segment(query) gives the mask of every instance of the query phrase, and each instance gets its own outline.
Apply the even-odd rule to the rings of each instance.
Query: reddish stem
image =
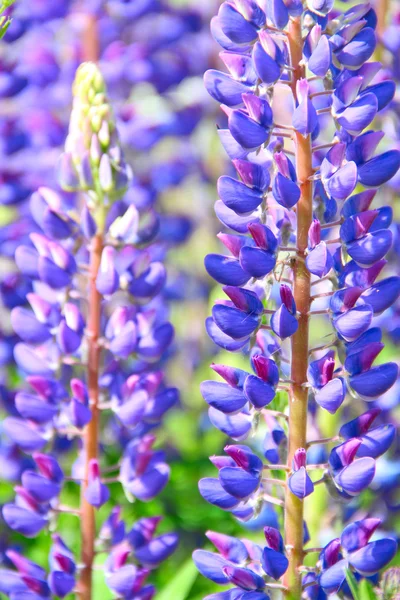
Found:
[[[82,600],[92,600],[92,574],[95,551],[94,547],[96,535],[95,508],[85,500],[85,493],[87,488],[89,467],[90,460],[98,458],[99,416],[99,376],[101,356],[101,348],[98,343],[101,332],[101,307],[102,297],[96,287],[96,280],[100,265],[103,243],[103,236],[99,234],[92,239],[90,266],[89,289],[88,340],[88,364],[87,373],[89,400],[92,413],[92,417],[84,432],[84,477],[81,487],[81,557],[83,565],[79,583],[79,593]]]
[[[305,253],[308,243],[308,231],[312,221],[312,202],[313,186],[311,178],[313,174],[311,136],[304,137],[295,131],[296,163],[297,176],[300,183],[301,196],[296,208],[297,212],[297,248],[293,282],[294,296],[299,315],[297,332],[291,338],[292,354],[291,378],[294,383],[290,386],[288,467],[291,468],[293,456],[297,449],[306,447],[308,389],[305,385],[307,377],[309,342],[310,275],[305,265]],[[287,596],[293,600],[301,598],[302,576],[299,569],[303,563],[304,558],[303,539],[303,502],[288,490],[286,494],[285,511],[285,543],[289,548],[289,566],[284,578],[284,585],[288,589]],[[302,37],[301,16],[290,20],[288,35],[291,63],[295,68],[292,79],[292,91],[296,99],[296,81],[305,77],[305,67],[301,66],[303,42]]]

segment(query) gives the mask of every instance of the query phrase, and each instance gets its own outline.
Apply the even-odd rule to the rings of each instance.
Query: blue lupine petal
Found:
[[[355,496],[361,493],[362,490],[369,486],[373,479],[375,474],[375,463],[374,459],[367,457],[356,460],[342,470],[335,478],[336,483],[350,496]]]
[[[286,208],[292,208],[299,201],[300,197],[300,188],[295,182],[288,178],[283,176],[280,172],[276,174],[273,184],[273,194],[276,201],[282,206]]]
[[[323,408],[332,414],[336,412],[343,402],[346,395],[346,387],[343,378],[335,378],[330,381],[315,394],[315,401]]]
[[[364,185],[370,187],[379,187],[391,179],[397,172],[400,166],[400,152],[396,150],[391,150],[375,157],[359,167],[358,172],[359,181]]]
[[[371,518],[356,521],[346,526],[342,533],[340,540],[342,547],[348,552],[353,552],[365,546],[374,532],[381,523],[381,519]]]
[[[257,476],[242,469],[234,467],[223,467],[219,472],[219,477],[221,485],[226,492],[235,498],[244,499],[249,497],[259,486],[260,478]]]
[[[240,216],[233,211],[226,207],[220,199],[215,203],[214,208],[217,216],[221,223],[222,223],[227,227],[239,233],[248,233],[248,225],[251,223],[259,223],[259,217],[254,215]]]
[[[253,375],[249,375],[246,379],[244,386],[244,392],[247,398],[256,408],[260,409],[267,405],[272,401],[275,396],[275,391],[274,387],[269,384],[258,377]]]
[[[276,580],[280,579],[287,570],[288,566],[288,560],[285,555],[271,548],[266,547],[263,551],[261,563],[262,567],[266,574]]]
[[[369,431],[360,438],[362,442],[357,452],[357,457],[370,457],[376,459],[387,451],[395,439],[396,433],[395,427],[391,424],[382,425]]]
[[[400,295],[400,277],[392,276],[376,283],[362,293],[361,298],[363,298],[367,304],[371,305],[375,315],[376,314],[380,314],[395,303]]]
[[[212,315],[214,320],[220,329],[226,334],[235,339],[241,339],[249,336],[259,325],[259,320],[238,309],[220,304],[215,304],[212,310]]]
[[[270,323],[271,323],[271,327],[275,334],[282,339],[292,336],[298,329],[298,322],[296,318],[289,312],[285,305],[281,305],[281,307],[272,315]]]
[[[346,341],[351,341],[356,339],[365,331],[366,331],[371,323],[373,314],[372,309],[369,305],[362,305],[354,308],[343,313],[333,320],[333,324],[335,328]]]
[[[348,567],[348,562],[346,559],[342,559],[321,574],[319,579],[319,583],[326,593],[330,594],[334,593],[338,591],[345,580],[346,574],[346,570]]]
[[[360,396],[368,398],[375,398],[385,393],[396,381],[398,374],[398,366],[394,363],[387,363],[374,367],[363,373],[349,377],[349,381],[350,385]]]
[[[219,24],[224,34],[231,40],[236,43],[243,43],[250,42],[257,37],[257,29],[253,24],[249,22],[232,6],[225,1],[221,6],[218,13]]]
[[[200,493],[205,500],[211,504],[215,505],[225,510],[228,510],[239,505],[239,500],[226,492],[222,487],[218,479],[212,478],[204,478],[199,481],[199,489]]]
[[[225,584],[229,581],[222,568],[231,564],[225,559],[218,555],[218,554],[202,550],[195,550],[192,556],[196,566],[202,575],[218,584]]]
[[[272,84],[280,78],[281,70],[279,66],[275,60],[264,50],[260,42],[257,42],[254,47],[252,55],[255,71],[256,69],[257,74],[262,81],[267,84]]]
[[[220,198],[228,208],[235,211],[238,214],[245,214],[253,211],[261,204],[263,199],[262,192],[251,188],[239,181],[227,176],[221,176],[218,181],[218,193]]]
[[[215,254],[210,254],[205,257],[205,267],[209,275],[221,284],[230,285],[244,285],[250,278],[250,274],[245,271],[244,270],[237,259],[232,257]]]
[[[369,543],[365,546],[354,552],[349,555],[349,562],[359,573],[365,576],[369,576],[376,573],[390,562],[395,555],[397,550],[397,544],[395,540],[391,538],[387,538],[374,541]]]
[[[288,480],[288,485],[292,493],[296,496],[302,499],[311,494],[314,490],[314,486],[305,468],[306,467],[301,467],[290,476]]]
[[[214,321],[212,317],[207,318],[205,323],[207,332],[208,334],[215,344],[229,351],[235,352],[239,350],[244,347],[247,343],[249,339],[239,340],[235,340],[221,331]]]
[[[205,401],[214,408],[226,414],[238,413],[244,406],[248,402],[242,391],[234,388],[225,383],[209,380],[211,381],[203,381],[200,387],[201,393]]]
[[[368,27],[363,29],[342,49],[335,54],[337,58],[343,66],[352,69],[357,69],[372,56],[376,45],[376,37],[373,29]]]
[[[267,129],[248,116],[243,111],[234,109],[231,113],[228,121],[229,125],[229,129],[234,139],[245,149],[253,149],[257,148],[267,140],[269,134]]]
[[[310,71],[316,75],[321,77],[325,76],[330,66],[331,62],[331,48],[330,44],[326,35],[322,35],[316,47],[313,51],[309,59],[307,64]]]
[[[248,415],[241,413],[227,415],[211,407],[208,412],[209,418],[212,424],[226,435],[237,441],[241,441],[246,439],[251,429],[251,420]]]
[[[231,77],[225,73],[213,69],[206,71],[204,78],[204,84],[209,94],[217,101],[230,107],[242,104],[242,94],[249,90],[248,86],[243,83],[236,81]]]
[[[320,277],[327,275],[333,266],[333,260],[331,255],[324,241],[322,241],[313,248],[308,254],[306,258],[306,264],[307,268],[311,273]]]
[[[275,256],[271,253],[265,250],[244,245],[240,251],[240,266],[242,267],[243,271],[249,274],[253,277],[263,277],[269,273],[274,269],[276,262]]]
[[[234,537],[212,531],[207,531],[206,536],[213,544],[224,558],[234,563],[238,564],[242,563],[248,559],[249,555],[245,545],[243,542]]]

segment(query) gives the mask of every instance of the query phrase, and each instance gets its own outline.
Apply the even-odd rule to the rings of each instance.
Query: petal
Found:
[[[203,381],[200,386],[201,393],[205,401],[212,407],[226,414],[238,413],[246,405],[247,401],[242,390],[232,387],[225,383],[209,380],[211,381]]]
[[[391,538],[387,538],[374,541],[369,543],[365,546],[354,552],[349,555],[349,562],[361,575],[368,576],[372,575],[376,573],[390,562],[395,555],[397,550],[397,544],[395,540]]]
[[[206,71],[204,78],[204,84],[209,94],[217,101],[230,107],[242,104],[242,94],[248,91],[249,87],[243,83],[237,81],[225,73],[213,69]]]
[[[371,430],[360,438],[362,442],[357,452],[357,457],[366,457],[377,458],[386,452],[393,442],[396,436],[396,431],[394,425],[390,424],[382,425]]]
[[[295,182],[279,173],[278,172],[274,179],[272,189],[274,197],[278,204],[286,208],[291,208],[296,205],[300,198],[300,188]]]
[[[15,404],[18,411],[24,419],[28,419],[40,424],[46,423],[52,420],[56,415],[58,411],[58,407],[47,402],[38,396],[22,392],[18,392],[15,397]]]
[[[342,111],[335,117],[341,127],[353,135],[357,135],[371,123],[375,117],[378,109],[378,102],[376,96],[371,93],[362,96]]]
[[[40,431],[34,428],[35,427],[22,419],[11,417],[7,417],[3,423],[4,430],[11,439],[26,452],[30,452],[42,449],[46,445],[47,441],[45,437],[41,435]]]
[[[345,200],[352,193],[356,186],[357,182],[357,166],[353,161],[347,163],[336,171],[328,180],[323,182],[327,193],[334,198],[340,200]]]
[[[255,215],[243,216],[239,216],[233,211],[229,209],[225,206],[221,200],[219,200],[215,203],[214,208],[217,216],[221,223],[227,227],[239,233],[248,233],[248,225],[251,223],[259,223],[259,217]]]
[[[262,567],[266,574],[276,580],[280,579],[287,570],[288,566],[288,560],[285,555],[269,547],[265,547],[263,551],[262,557],[261,561]]]
[[[223,571],[223,568],[229,565],[229,562],[218,554],[202,550],[195,550],[192,555],[195,564],[197,568],[203,576],[218,584],[225,584],[229,582],[228,578]]]
[[[64,572],[60,571],[52,571],[49,575],[48,580],[49,586],[52,593],[58,597],[63,598],[73,591],[75,584],[75,580],[74,576]]]
[[[251,418],[247,415],[242,413],[226,415],[223,413],[213,408],[210,408],[208,414],[212,424],[226,435],[238,441],[241,441],[246,439],[251,429]]]
[[[159,463],[150,468],[149,468],[140,476],[128,482],[125,486],[132,495],[142,501],[150,501],[160,493],[168,483],[170,472],[169,466],[165,463]]]
[[[27,470],[23,472],[21,479],[23,487],[39,502],[44,503],[58,496],[61,490],[61,486],[48,479],[42,475],[30,470]]]
[[[382,350],[384,348],[384,344],[380,342],[371,342],[360,347],[352,352],[350,352],[345,361],[344,365],[347,372],[351,375],[355,375],[367,371],[371,368],[373,362]]]
[[[375,232],[369,233],[359,240],[354,241],[347,245],[347,252],[354,260],[358,264],[363,267],[367,267],[372,265],[382,259],[391,247],[393,235],[391,231],[383,229]]]
[[[219,178],[217,186],[219,196],[226,206],[235,212],[240,215],[252,212],[262,203],[263,198],[262,192],[251,188],[239,181],[229,176],[223,176]]]
[[[400,166],[400,152],[396,150],[390,150],[370,160],[359,167],[358,174],[359,181],[364,185],[370,187],[379,187],[391,179],[397,172]]]
[[[368,542],[374,532],[382,522],[381,519],[371,518],[356,521],[346,526],[342,533],[340,540],[343,547],[347,552],[353,552],[365,546]]]
[[[141,546],[135,550],[135,557],[140,563],[146,567],[153,568],[166,559],[177,549],[179,539],[176,533],[167,533],[151,540],[148,544]]]
[[[262,577],[251,570],[246,568],[238,567],[234,565],[230,565],[223,568],[223,573],[227,576],[229,581],[235,585],[240,586],[242,589],[250,591],[263,589],[265,587],[265,583]]]
[[[346,559],[342,559],[331,567],[325,571],[320,575],[319,581],[320,585],[326,593],[331,594],[337,592],[345,580],[346,576],[346,571],[348,567],[348,562]]]
[[[244,385],[244,392],[248,400],[252,403],[255,408],[260,409],[266,406],[274,399],[275,395],[275,391],[274,387],[260,378],[253,375],[249,375],[246,379]]]
[[[350,386],[361,396],[367,398],[374,398],[380,396],[390,389],[395,382],[398,376],[398,366],[394,363],[385,363],[360,374],[350,377],[349,380]]]
[[[25,342],[35,344],[39,344],[49,340],[52,336],[48,326],[38,320],[32,311],[18,306],[11,311],[11,324],[16,334]]]
[[[362,66],[373,54],[376,44],[376,36],[374,31],[372,28],[366,27],[360,31],[357,35],[338,52],[336,52],[336,57],[343,66],[352,69],[356,69]]]
[[[268,274],[274,269],[276,262],[275,256],[271,253],[265,250],[258,248],[254,248],[250,246],[243,246],[240,251],[240,264],[244,271],[245,272],[256,278],[263,277]]]
[[[356,460],[342,470],[335,478],[336,484],[346,493],[351,496],[356,496],[369,486],[373,479],[375,474],[375,463],[374,459],[367,457]]]
[[[373,314],[370,305],[361,305],[349,310],[346,312],[333,319],[333,326],[346,341],[351,341],[356,339],[365,331],[366,331],[371,323]]]
[[[367,304],[371,305],[375,315],[380,314],[392,305],[400,297],[400,277],[393,276],[380,281],[374,284],[362,293],[361,298],[363,298]]]
[[[304,466],[300,468],[300,469],[296,471],[289,477],[288,484],[291,491],[294,495],[301,499],[302,499],[311,494],[314,490],[314,486]]]
[[[298,329],[298,324],[297,320],[288,310],[285,305],[281,305],[281,306],[272,316],[270,321],[271,327],[275,334],[282,339],[292,336]]]
[[[270,132],[264,127],[252,119],[241,110],[232,110],[228,122],[230,131],[234,139],[244,148],[249,150],[252,149],[256,149],[267,141]]]
[[[237,351],[244,347],[248,342],[248,338],[243,340],[235,340],[221,331],[214,321],[212,317],[206,318],[206,329],[208,334],[215,344],[226,350],[233,352]]]
[[[343,378],[334,378],[319,390],[315,395],[315,401],[323,408],[333,415],[336,412],[343,402],[346,394],[346,387]]]
[[[263,82],[267,84],[271,84],[275,82],[280,78],[281,70],[279,66],[275,60],[267,53],[258,41],[254,46],[252,56],[255,70],[258,76]]]
[[[44,517],[34,512],[13,504],[4,504],[2,511],[3,517],[8,526],[15,531],[29,538],[34,537],[47,525],[47,519]]]
[[[206,536],[213,544],[224,558],[237,564],[242,563],[247,560],[249,556],[245,544],[238,539],[234,537],[211,531],[207,531]]]
[[[331,62],[331,48],[330,44],[326,35],[322,35],[316,47],[313,51],[308,61],[308,67],[311,72],[318,76],[323,77],[325,76],[330,66]]]
[[[222,331],[229,336],[235,339],[241,339],[249,336],[259,325],[259,319],[247,314],[241,310],[220,304],[215,304],[212,310],[212,315],[215,322]]]
[[[233,6],[224,2],[221,6],[218,13],[219,24],[224,34],[231,40],[236,43],[244,43],[253,41],[257,36],[257,30],[255,26],[244,18]]]
[[[236,258],[214,254],[210,254],[205,257],[205,267],[208,274],[219,283],[226,285],[235,285],[237,286],[246,284],[250,278],[250,274],[244,270]]]
[[[225,510],[231,509],[235,507],[239,504],[239,500],[226,492],[217,478],[204,478],[199,480],[199,491],[203,498],[208,502]]]
[[[333,260],[331,255],[325,243],[322,241],[313,249],[309,253],[306,258],[306,264],[307,268],[311,273],[320,277],[327,275],[333,266]]]
[[[260,477],[237,467],[223,467],[219,472],[219,479],[222,486],[225,491],[236,498],[243,499],[247,498],[258,488],[260,481]]]

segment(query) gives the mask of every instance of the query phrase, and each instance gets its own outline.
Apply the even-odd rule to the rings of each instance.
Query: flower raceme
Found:
[[[217,236],[229,253],[208,255],[205,259],[206,272],[223,286],[226,297],[217,301],[206,323],[207,333],[218,347],[247,356],[253,371],[221,364],[211,366],[224,381],[207,380],[201,387],[212,424],[242,445],[227,445],[226,456],[211,457],[219,476],[200,480],[200,493],[208,501],[245,522],[260,514],[266,502],[284,509],[285,537],[276,531],[264,547],[211,532],[210,538],[220,554],[197,550],[193,557],[201,573],[218,584],[233,584],[231,590],[210,595],[209,600],[267,598],[269,587],[292,597],[323,598],[332,593],[348,594],[345,569],[352,570],[356,578],[374,576],[396,553],[396,542],[381,533],[377,541],[368,541],[381,522],[372,518],[347,524],[340,539],[334,540],[323,550],[314,568],[304,568],[303,500],[324,483],[337,505],[338,517],[345,521],[343,503],[351,501],[355,509],[360,495],[374,480],[376,460],[390,448],[396,432],[375,407],[366,411],[364,404],[379,398],[390,389],[398,377],[398,365],[377,359],[384,346],[375,318],[391,306],[400,295],[400,278],[389,273],[381,277],[392,242],[392,208],[372,205],[378,189],[395,175],[400,165],[399,151],[379,148],[384,133],[373,129],[378,116],[392,101],[396,85],[379,77],[380,63],[374,62],[376,15],[368,4],[360,4],[343,13],[333,12],[333,2],[308,1],[305,8],[301,2],[230,0],[223,2],[211,25],[212,34],[222,48],[220,56],[228,72],[208,71],[204,79],[209,94],[221,104],[226,125],[217,132],[232,164],[229,175],[220,176],[215,210],[224,230]],[[325,411],[348,421],[328,439],[308,439],[307,423],[318,431]],[[314,349],[309,346],[308,320],[312,331],[318,318],[330,325],[332,334]],[[262,449],[266,463],[243,441],[255,436],[257,450]],[[269,469],[280,477],[268,478]]]
[[[81,517],[82,566],[75,566],[76,557],[56,533],[49,559],[50,573],[10,549],[8,559],[17,569],[2,572],[0,590],[9,597],[34,599],[66,596],[73,590],[89,600],[91,596],[91,574],[95,545],[108,555],[106,583],[113,592],[126,599],[152,598],[156,589],[145,581],[151,571],[174,551],[178,541],[175,534],[156,534],[159,516],[138,520],[129,532],[120,516],[120,508],[115,507],[98,533],[94,524],[94,511],[106,504],[110,497],[109,483],[120,482],[130,500],[150,501],[166,486],[170,475],[163,451],[153,448],[156,440],[153,430],[161,423],[164,415],[178,400],[178,390],[166,386],[161,361],[174,336],[160,293],[165,281],[165,268],[151,249],[155,233],[144,241],[138,209],[123,198],[131,175],[123,156],[102,75],[95,64],[85,62],[78,70],[74,85],[74,102],[66,148],[59,164],[59,175],[64,188],[80,192],[82,203],[74,205],[68,196],[43,187],[31,198],[31,213],[43,233],[31,233],[29,245],[20,245],[16,253],[16,262],[25,277],[31,279],[33,292],[28,295],[29,308],[15,307],[12,312],[12,323],[21,340],[15,347],[15,359],[30,388],[15,395],[15,415],[5,418],[4,429],[13,442],[33,458],[31,468],[23,471],[20,485],[15,486],[16,499],[3,507],[3,517],[9,527],[27,537],[33,537],[50,525],[53,531],[59,512]],[[108,425],[108,442],[116,445],[122,457],[118,465],[107,465],[99,444],[99,413]],[[82,488],[81,506],[78,510],[64,506],[61,499],[66,476]],[[76,442],[78,454],[70,472],[66,473],[59,447],[62,442],[67,449]],[[95,530],[88,534],[87,528],[92,521]]]

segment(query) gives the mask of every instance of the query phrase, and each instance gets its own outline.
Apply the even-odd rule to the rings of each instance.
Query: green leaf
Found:
[[[369,581],[365,579],[364,579],[360,582],[359,589],[360,600],[377,600],[377,596],[374,590],[373,584]]]
[[[349,570],[351,569],[346,569],[346,579],[352,594],[354,598],[354,600],[362,600],[359,594],[357,581],[356,580],[353,573]]]
[[[171,581],[156,595],[156,600],[189,600],[189,594],[191,589],[198,574],[198,572],[191,558],[185,562]]]

